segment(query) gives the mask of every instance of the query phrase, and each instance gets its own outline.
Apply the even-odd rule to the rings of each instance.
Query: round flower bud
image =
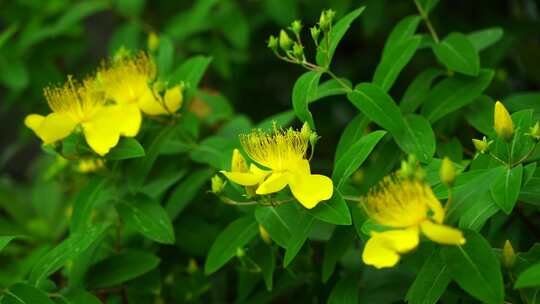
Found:
[[[514,129],[512,119],[508,111],[500,101],[497,101],[495,105],[494,116],[494,128],[498,136],[507,142],[511,141],[513,135]]]

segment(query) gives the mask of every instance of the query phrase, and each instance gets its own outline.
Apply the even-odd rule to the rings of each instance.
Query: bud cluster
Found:
[[[278,36],[271,35],[267,42],[267,47],[273,51],[276,55],[279,58],[289,62],[301,64],[307,64],[304,52],[304,46],[301,39],[301,32],[304,27],[300,20],[294,20],[287,29],[281,29]],[[335,15],[335,11],[331,10],[324,10],[321,14],[318,23],[309,29],[311,37],[313,40],[316,47],[325,49],[329,49],[329,37],[332,26],[333,19]],[[320,45],[321,37],[326,42],[324,45]],[[322,31],[323,36],[320,35]],[[293,38],[289,35],[292,34]]]

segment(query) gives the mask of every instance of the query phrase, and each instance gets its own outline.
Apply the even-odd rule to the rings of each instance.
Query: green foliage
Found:
[[[540,27],[534,4],[513,0],[500,7],[488,1],[461,3],[433,0],[363,1],[360,8],[354,1],[240,1],[236,0],[156,1],[135,0],[49,1],[14,0],[1,4],[0,55],[0,117],[4,123],[0,148],[0,303],[65,303],[325,303],[538,303],[540,288],[540,179],[537,123],[540,119],[540,49],[534,30]],[[98,66],[144,51],[156,64],[156,78],[147,83],[153,96],[166,96],[167,89],[182,87],[182,106],[172,115],[144,115],[139,133],[133,137],[123,136],[105,157],[95,154],[85,140],[84,128],[77,127],[67,138],[45,145],[23,124],[26,114],[48,112],[42,88],[66,81],[69,74],[78,79],[93,76],[102,81]],[[363,250],[375,234],[404,227],[387,227],[365,208],[366,195],[385,188],[378,183],[391,174],[397,180],[414,177],[429,186],[444,208],[443,224],[464,231],[464,245],[437,244],[423,235],[415,249],[401,253],[397,266],[382,271],[364,263]],[[299,203],[289,176],[283,190],[264,196],[255,191],[261,184],[242,186],[221,173],[234,171],[233,150],[238,149],[249,165],[280,171],[256,162],[238,137],[255,129],[271,132],[299,130],[310,144],[303,156],[310,163],[310,173],[332,177],[333,194],[309,210]],[[513,135],[508,141],[498,138],[494,128],[494,104],[499,99],[511,115]],[[441,164],[447,156],[458,173],[452,186],[440,181]],[[483,141],[487,148],[478,152],[471,139]],[[422,198],[393,196],[402,204]],[[502,247],[507,239],[513,248]],[[408,213],[394,220],[407,220]]]

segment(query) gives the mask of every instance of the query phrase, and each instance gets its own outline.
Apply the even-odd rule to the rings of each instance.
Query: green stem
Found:
[[[424,11],[418,2],[418,0],[414,0],[414,2],[422,18],[423,18],[426,25],[431,35],[436,43],[439,43],[439,38],[434,28],[429,19],[427,12]]]
[[[535,144],[528,152],[527,154],[517,161],[510,166],[514,167],[520,164],[525,161],[533,154],[535,150],[537,145]]]
[[[325,70],[325,72],[339,83],[347,92],[351,92],[352,90],[352,88],[351,88],[331,71],[329,70]]]
[[[490,158],[491,157],[502,164],[506,166],[507,165],[508,165],[507,163],[492,153],[489,153]]]
[[[357,202],[361,203],[364,201],[359,197],[344,195],[343,195],[343,197],[345,200]]]

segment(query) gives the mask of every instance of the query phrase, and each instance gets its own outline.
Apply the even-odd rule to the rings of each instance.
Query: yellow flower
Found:
[[[39,138],[46,144],[50,144],[65,138],[73,132],[80,125],[88,144],[97,154],[104,156],[111,148],[117,145],[122,128],[134,128],[133,121],[129,119],[129,115],[116,106],[106,106],[104,99],[94,80],[88,79],[81,83],[77,82],[70,77],[62,87],[49,87],[44,90],[45,98],[53,112],[46,116],[31,114],[25,118],[25,125],[34,131]]]
[[[171,114],[177,111],[182,105],[182,95],[183,85],[178,85],[166,91],[164,99],[149,86],[155,80],[156,74],[156,66],[152,59],[144,53],[140,53],[134,57],[125,57],[113,62],[108,65],[102,67],[98,73],[98,79],[100,80],[107,97],[118,104],[123,106],[124,110],[134,114],[140,123],[141,117],[141,111],[149,115],[154,115]],[[136,130],[124,130],[133,132]]]
[[[291,130],[284,131],[274,127],[273,132],[268,133],[258,130],[240,136],[240,141],[244,149],[250,158],[271,171],[263,170],[252,164],[248,170],[243,169],[239,172],[223,172],[227,178],[238,184],[246,186],[257,186],[256,195],[264,195],[277,192],[288,186],[296,199],[305,207],[309,209],[313,208],[321,201],[331,198],[333,193],[333,185],[331,179],[325,176],[311,173],[309,162],[305,157],[308,148],[309,138],[300,132]]]
[[[365,199],[363,205],[369,217],[379,224],[390,229],[383,232],[372,232],[371,237],[366,244],[362,256],[364,263],[375,266],[377,268],[393,267],[398,263],[401,254],[411,251],[419,245],[420,232],[428,238],[438,243],[450,245],[461,245],[465,243],[465,238],[460,230],[442,224],[445,216],[445,212],[441,204],[437,199],[428,185],[420,181],[412,179],[398,179],[394,177],[387,177],[379,185],[378,190],[372,191]]]
[[[494,116],[494,127],[497,135],[507,142],[511,140],[514,130],[512,119],[508,111],[500,101],[497,101],[495,105]]]

